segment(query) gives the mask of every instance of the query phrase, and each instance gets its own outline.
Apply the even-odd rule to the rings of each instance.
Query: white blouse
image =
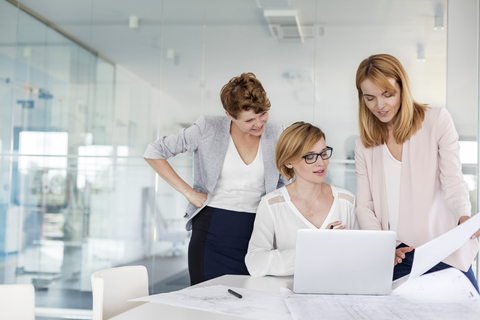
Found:
[[[252,235],[245,260],[249,273],[253,276],[275,275],[280,276],[292,275],[294,271],[295,254],[297,230],[302,229],[318,229],[300,213],[291,200],[286,187],[282,187],[270,193],[263,197],[258,208]],[[325,229],[327,225],[335,221],[340,221],[349,229],[359,229],[354,211],[355,205],[355,196],[347,190],[331,186],[334,202],[323,224],[319,229]]]
[[[240,212],[244,212],[255,213],[261,198],[265,194],[264,167],[261,149],[261,140],[258,148],[257,155],[252,163],[246,165],[240,156],[231,136],[229,142],[223,166],[208,206],[218,208]]]
[[[394,158],[390,152],[386,144],[384,144],[383,153],[383,158],[385,177],[385,182],[387,198],[388,209],[389,217],[389,222],[390,230],[397,232],[398,228],[398,222],[400,203],[400,193],[401,171],[401,162]]]

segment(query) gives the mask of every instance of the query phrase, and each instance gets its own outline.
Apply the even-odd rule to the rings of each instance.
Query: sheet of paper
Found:
[[[455,303],[480,303],[480,296],[466,276],[460,270],[453,268],[449,268],[440,271],[424,275],[420,277],[414,278],[400,286],[392,292],[392,295],[400,297],[413,302]]]
[[[282,296],[291,313],[292,319],[297,320],[324,319],[333,320],[354,319],[385,320],[383,319],[396,320],[426,319],[445,320],[457,319],[468,320],[476,320],[480,319],[480,305],[476,303],[413,303],[398,296],[388,295],[390,296],[344,295],[322,295],[294,294],[290,289],[282,288]]]
[[[480,304],[480,296],[468,279],[460,270],[453,268],[449,268],[443,270],[427,274],[413,279],[400,286],[392,292],[392,295],[400,297],[413,302],[457,303],[475,303]]]
[[[476,231],[480,229],[480,214],[477,214],[465,222],[446,233],[427,243],[415,249],[414,261],[409,278],[409,282],[412,279],[421,275],[440,262],[462,246]]]
[[[175,306],[195,309],[212,312],[262,320],[267,319],[292,320],[287,308],[284,303],[280,294],[270,293],[240,288],[218,285],[214,286],[180,290],[179,291],[148,296],[130,300],[131,301],[144,301],[156,303],[161,303]],[[228,288],[242,295],[242,300],[236,297],[228,292]]]

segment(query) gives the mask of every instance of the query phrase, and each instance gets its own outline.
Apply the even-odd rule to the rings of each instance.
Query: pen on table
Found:
[[[228,293],[229,293],[240,299],[242,298],[242,295],[230,289],[228,289]]]

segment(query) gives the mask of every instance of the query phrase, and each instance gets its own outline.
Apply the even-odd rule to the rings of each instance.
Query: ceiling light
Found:
[[[434,30],[444,30],[444,19],[443,14],[436,14],[435,17]]]
[[[304,44],[304,38],[300,24],[298,19],[296,10],[288,9],[276,9],[274,10],[264,10],[264,15],[268,22],[269,27],[271,32],[275,39],[279,41],[286,42],[298,42],[299,40]]]
[[[440,4],[438,2],[434,9],[434,30],[444,30],[444,12],[443,8]]]
[[[139,20],[138,16],[130,16],[129,19],[129,28],[133,28],[132,29],[138,28],[139,24]]]

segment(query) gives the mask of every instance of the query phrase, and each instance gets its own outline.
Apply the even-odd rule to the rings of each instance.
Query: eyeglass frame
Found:
[[[313,164],[317,162],[319,155],[322,159],[323,160],[328,160],[333,154],[333,148],[328,146],[327,145],[326,149],[319,153],[310,153],[303,156],[302,157],[305,161],[306,164]],[[312,162],[307,162],[306,156],[313,156],[311,155],[316,155],[315,160]],[[330,155],[327,157],[325,158],[321,155],[324,154],[328,155],[327,154],[328,151],[331,151]]]

